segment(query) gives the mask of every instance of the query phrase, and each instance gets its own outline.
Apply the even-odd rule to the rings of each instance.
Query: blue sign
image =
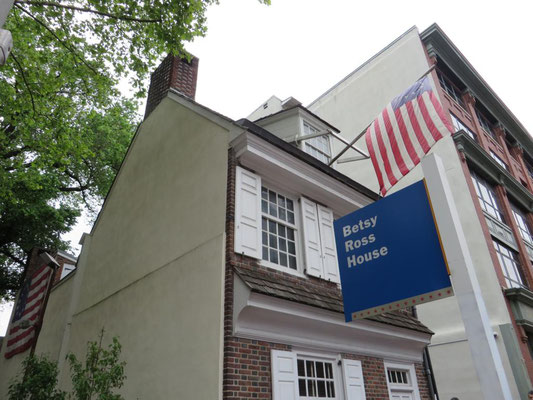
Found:
[[[447,297],[453,295],[449,274],[424,181],[420,181],[372,204],[336,220],[334,224],[346,322],[358,319]]]

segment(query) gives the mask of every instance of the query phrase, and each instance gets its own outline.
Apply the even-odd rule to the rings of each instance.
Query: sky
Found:
[[[200,58],[196,97],[196,101],[222,114],[234,119],[246,117],[273,94],[282,99],[292,96],[307,105],[415,24],[421,32],[435,22],[439,25],[489,85],[529,132],[533,134],[533,118],[531,94],[533,93],[532,52],[533,27],[530,18],[533,13],[533,3],[529,0],[487,1],[463,1],[449,0],[445,2],[416,1],[294,0],[272,0],[270,7],[253,0],[220,0],[220,4],[209,7],[207,15],[207,36],[186,45],[188,51]],[[79,253],[78,242],[83,232],[91,229],[83,219],[67,237],[74,246],[73,253]],[[0,337],[5,330],[10,309],[3,312],[0,304]]]

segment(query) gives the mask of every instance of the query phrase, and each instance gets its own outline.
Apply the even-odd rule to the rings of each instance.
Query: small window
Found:
[[[512,211],[513,215],[518,227],[521,237],[529,244],[533,245],[533,236],[531,235],[531,231],[529,227],[529,224],[527,220],[526,215],[521,209],[513,204],[511,204]]]
[[[300,399],[309,399],[336,398],[335,383],[333,372],[333,364],[332,362],[309,359],[297,358],[298,380],[298,386]]]
[[[387,377],[387,383],[390,395],[390,399],[398,400],[409,399],[418,400],[420,399],[414,366],[411,364],[387,363],[386,361],[385,366]]]
[[[303,145],[303,150],[317,159],[329,165],[331,158],[331,154],[330,143],[328,135],[325,135],[318,136],[308,139],[304,140]],[[303,137],[320,133],[320,131],[306,122],[303,122]]]
[[[488,214],[499,221],[505,223],[504,215],[501,211],[498,198],[492,186],[487,182],[471,170],[471,175],[478,198],[482,209]]]
[[[471,138],[477,141],[477,137],[475,133],[471,130],[459,119],[452,114],[451,113],[451,117],[452,123],[455,129],[455,133],[461,130],[465,131]]]
[[[517,253],[513,251],[506,246],[498,242],[493,240],[493,244],[497,254],[506,283],[508,288],[514,288],[525,287],[523,276]]]
[[[493,125],[483,113],[476,109],[476,112],[477,118],[483,130],[487,133],[495,140],[497,139],[495,134],[493,130]]]
[[[408,385],[409,383],[408,374],[408,370],[388,369],[387,372],[388,379],[389,383],[398,384],[403,384]]]
[[[63,265],[61,273],[60,280],[65,278],[67,276],[73,271],[75,270],[75,266],[70,264],[65,264],[67,263],[63,264]]]
[[[508,170],[508,166],[507,165],[497,154],[492,151],[490,151],[490,154],[493,159],[503,168],[506,170]]]
[[[439,82],[444,91],[457,103],[464,109],[465,105],[462,99],[461,92],[459,88],[446,76],[440,71],[437,71]]]

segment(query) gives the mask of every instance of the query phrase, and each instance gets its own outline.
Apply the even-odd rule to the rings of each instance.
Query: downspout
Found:
[[[430,394],[432,400],[439,400],[439,396],[437,390],[435,378],[433,372],[431,361],[427,345],[423,351],[423,364],[424,372],[428,381],[428,383]],[[418,319],[418,315],[416,307],[412,307],[412,314],[414,318]]]

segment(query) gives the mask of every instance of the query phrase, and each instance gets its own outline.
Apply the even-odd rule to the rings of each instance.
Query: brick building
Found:
[[[532,348],[533,318],[533,272],[531,262],[533,258],[532,214],[533,206],[533,142],[527,131],[446,35],[436,24],[420,33],[414,26],[310,104],[309,109],[338,127],[349,141],[369,124],[389,101],[412,84],[432,67],[431,77],[446,114],[456,131],[452,137],[444,139],[432,149],[443,161],[466,237],[467,244],[490,319],[490,323],[513,397],[527,399],[533,376]],[[435,332],[429,350],[439,393],[443,400],[456,396],[462,400],[482,398],[483,374],[476,375],[467,337],[456,299],[451,298],[417,307],[420,320]],[[377,191],[377,180],[369,159],[336,165],[338,170]],[[398,182],[390,193],[422,178],[421,167],[417,167]],[[363,139],[355,143],[365,150],[366,146]],[[334,153],[340,149],[334,142]]]
[[[120,336],[128,379],[123,391],[125,398],[236,399],[271,398],[275,400],[328,398],[349,400],[400,399],[430,400],[432,395],[423,360],[432,332],[411,315],[411,310],[393,312],[346,324],[344,320],[332,225],[333,219],[378,200],[378,195],[324,163],[320,137],[300,139],[314,131],[338,131],[292,98],[280,105],[280,111],[256,124],[246,119],[235,122],[197,103],[193,99],[198,60],[189,62],[169,57],[153,76],[145,121],[139,128],[92,231],[83,237],[83,247],[75,271],[53,290],[36,350],[59,361],[60,385],[66,386],[70,376],[63,360],[68,351],[83,355],[87,341],[95,339],[103,326],[108,336]],[[0,390],[5,394],[7,377],[14,372],[21,358],[1,359]],[[188,89],[182,90],[179,82],[186,82]]]

